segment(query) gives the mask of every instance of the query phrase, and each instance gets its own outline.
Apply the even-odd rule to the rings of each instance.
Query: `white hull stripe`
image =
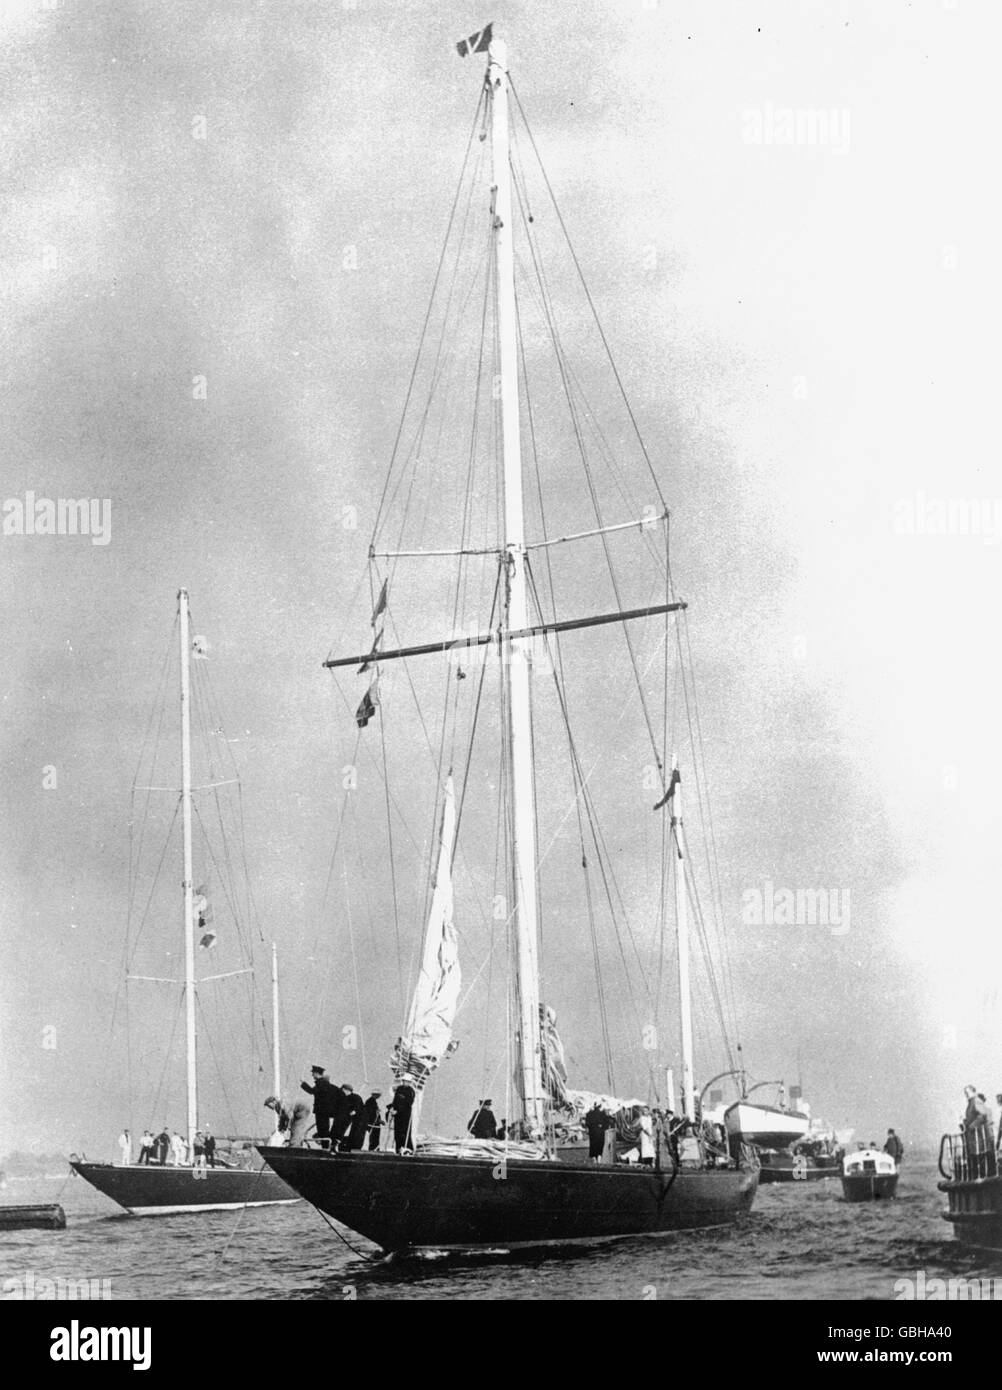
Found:
[[[150,1216],[180,1214],[190,1214],[210,1211],[233,1210],[249,1207],[258,1207],[294,1204],[303,1199],[296,1197],[287,1199],[274,1199],[259,1201],[242,1201],[223,1203],[204,1203],[189,1205],[167,1205],[125,1208],[134,1216]]]

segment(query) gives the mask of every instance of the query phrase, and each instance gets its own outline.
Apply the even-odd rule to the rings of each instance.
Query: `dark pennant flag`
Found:
[[[366,692],[356,712],[356,723],[359,728],[365,728],[375,714],[379,696],[374,696],[375,686],[371,685]]]
[[[672,800],[675,788],[680,783],[680,775],[678,769],[674,768],[672,773],[667,790],[664,796],[653,808],[655,811],[665,806],[668,802]]]

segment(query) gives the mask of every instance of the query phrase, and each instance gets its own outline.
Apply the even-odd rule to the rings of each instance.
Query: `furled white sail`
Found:
[[[420,1091],[430,1074],[458,1045],[451,1037],[461,989],[461,974],[455,925],[452,868],[456,828],[456,811],[453,781],[451,773],[446,782],[438,858],[420,973],[412,999],[405,1032],[397,1041],[391,1065],[398,1082],[410,1084]]]
[[[542,1059],[542,1069],[548,1093],[552,1102],[561,1107],[568,1106],[567,1069],[563,1044],[556,1027],[556,1011],[541,1002],[540,1007],[540,1036]]]

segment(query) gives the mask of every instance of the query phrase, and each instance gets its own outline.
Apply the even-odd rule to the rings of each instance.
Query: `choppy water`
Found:
[[[895,1203],[844,1204],[839,1182],[761,1187],[752,1214],[738,1226],[719,1230],[508,1254],[381,1261],[366,1242],[346,1233],[361,1254],[349,1249],[305,1202],[289,1207],[143,1219],[129,1217],[76,1176],[10,1184],[0,1198],[5,1203],[60,1202],[67,1213],[67,1230],[0,1233],[0,1286],[33,1270],[36,1279],[101,1280],[110,1299],[465,1299],[469,1300],[626,1299],[896,1299],[895,1281],[925,1271],[926,1278],[1002,1277],[1002,1257],[969,1252],[958,1246],[940,1214],[944,1204],[933,1163],[916,1163],[904,1169]],[[0,1297],[12,1297],[9,1283]]]

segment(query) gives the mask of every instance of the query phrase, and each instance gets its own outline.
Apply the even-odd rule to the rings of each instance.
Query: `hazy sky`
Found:
[[[492,18],[508,32],[510,65],[673,513],[675,579],[689,601],[741,1037],[753,1073],[796,1080],[797,1054],[813,1107],[836,1122],[929,1144],[958,1117],[963,1083],[1001,1089],[998,908],[991,894],[1000,838],[997,613],[1002,491],[994,426],[999,298],[995,100],[999,21],[988,0],[797,4],[590,0],[558,5],[246,0],[7,0],[0,8],[4,312],[0,320],[5,438],[2,498],[110,498],[110,543],[74,536],[0,536],[4,634],[2,1103],[0,1145],[110,1153],[117,1128],[165,1118],[129,1109],[120,1037],[108,1046],[126,906],[128,796],[181,583],[188,586],[244,781],[255,888],[265,932],[282,951],[289,1085],[315,1061],[385,1089],[398,1007],[385,895],[356,930],[366,1059],[339,1054],[342,1025],[357,1020],[343,913],[321,908],[354,729],[321,663],[336,632],[364,644],[366,613],[344,609],[364,565],[366,546],[480,81],[481,58],[460,61],[451,45]],[[596,1020],[583,992],[584,946],[560,934],[546,987],[583,1086],[597,1057]],[[851,894],[850,930],[743,923],[743,895],[766,884]],[[462,1050],[439,1086],[443,1125],[461,1122],[486,1078]],[[415,773],[400,788],[426,834],[433,790]],[[344,507],[359,510],[358,532],[343,530]]]

